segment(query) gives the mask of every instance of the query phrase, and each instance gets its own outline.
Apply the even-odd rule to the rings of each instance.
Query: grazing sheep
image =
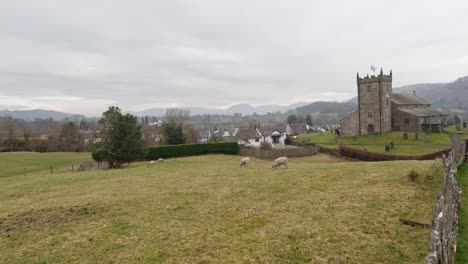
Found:
[[[276,159],[275,160],[272,165],[272,169],[276,169],[282,165],[284,165],[286,168],[287,170],[288,166],[287,164],[288,162],[288,158],[286,157],[280,157]]]
[[[248,157],[243,157],[240,161],[240,167],[244,166],[246,167],[250,162],[250,158]]]
[[[151,160],[148,165],[147,167],[149,167],[153,165],[154,165],[155,162],[152,160]]]
[[[159,162],[163,162],[165,160],[163,158],[159,158],[158,160]]]

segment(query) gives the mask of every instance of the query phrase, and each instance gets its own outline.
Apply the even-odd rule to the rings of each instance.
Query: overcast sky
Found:
[[[41,108],[91,115],[98,115],[110,105],[117,105],[127,110],[140,110],[153,107],[188,106],[223,108],[237,103],[264,104],[289,104],[301,101],[310,102],[319,100],[340,101],[351,98],[356,92],[356,72],[367,74],[371,64],[383,68],[385,72],[393,70],[393,87],[424,82],[448,82],[468,74],[468,4],[467,0],[453,1],[325,1],[219,0],[165,1],[35,0],[0,0],[0,108],[18,109]]]

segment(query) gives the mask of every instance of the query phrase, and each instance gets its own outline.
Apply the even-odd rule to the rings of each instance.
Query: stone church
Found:
[[[382,69],[379,75],[366,76],[361,79],[357,73],[358,101],[358,109],[344,117],[340,122],[340,132],[342,136],[352,136],[362,134],[376,134],[385,133],[391,131],[402,131],[415,132],[424,131],[441,132],[442,128],[447,126],[447,114],[441,111],[431,108],[431,104],[415,94],[392,93],[392,72],[388,75],[384,75]]]

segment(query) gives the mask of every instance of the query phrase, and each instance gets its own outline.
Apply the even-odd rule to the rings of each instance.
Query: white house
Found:
[[[286,130],[287,126],[283,124],[278,124],[280,125],[268,126],[258,127],[257,130],[261,137],[260,142],[268,142],[272,144],[272,147],[277,148],[282,148],[285,146],[285,142],[287,135]]]
[[[209,129],[199,130],[198,141],[200,143],[205,143],[209,141],[211,137],[211,131]]]
[[[237,131],[236,135],[238,144],[247,146],[260,147],[260,141],[261,137],[257,129],[253,128],[242,128]]]

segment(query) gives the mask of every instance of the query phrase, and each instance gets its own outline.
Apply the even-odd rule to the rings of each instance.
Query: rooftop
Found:
[[[391,97],[391,100],[397,104],[400,105],[429,105],[431,104],[427,101],[419,97],[415,94],[407,94],[397,93],[393,93]]]
[[[440,116],[447,115],[445,112],[430,108],[408,108],[404,109],[398,109],[401,111],[420,117]]]

